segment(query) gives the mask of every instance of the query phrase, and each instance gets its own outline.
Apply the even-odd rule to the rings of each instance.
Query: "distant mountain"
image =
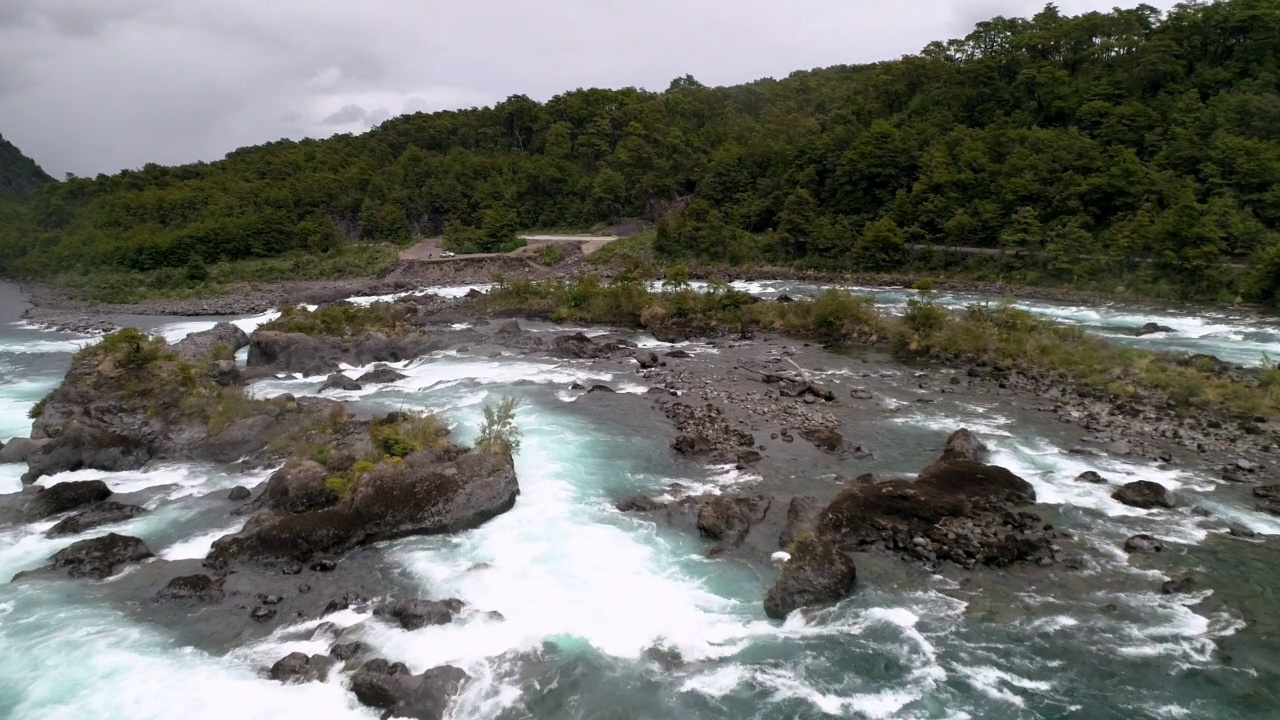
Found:
[[[0,136],[0,196],[30,199],[39,185],[55,181],[36,162],[26,156],[15,146]]]

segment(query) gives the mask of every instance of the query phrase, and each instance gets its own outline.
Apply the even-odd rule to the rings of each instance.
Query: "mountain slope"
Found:
[[[663,91],[578,89],[541,103],[516,95],[492,107],[397,117],[362,135],[271,143],[235,151],[221,161],[169,168],[152,165],[110,177],[68,180],[41,194],[30,213],[36,234],[24,236],[0,256],[0,271],[43,277],[73,271],[166,272],[177,278],[184,266],[326,251],[358,239],[406,242],[415,235],[493,227],[585,227],[627,216],[667,217],[653,243],[660,258],[691,263],[772,263],[831,270],[955,272],[954,260],[912,249],[937,245],[986,249],[967,271],[1010,280],[1150,288],[1169,294],[1280,301],[1280,0],[1226,0],[1180,5],[1166,14],[1148,6],[1067,17],[1050,5],[1033,18],[993,18],[962,39],[933,43],[916,55],[872,65],[831,67],[733,87],[709,88],[686,76]],[[1253,270],[1240,277],[1228,267],[1247,259]]]
[[[55,181],[34,161],[26,156],[15,146],[0,135],[0,196],[25,200],[31,199],[39,185]]]

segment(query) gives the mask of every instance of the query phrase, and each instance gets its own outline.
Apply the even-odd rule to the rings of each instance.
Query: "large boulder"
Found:
[[[358,384],[380,384],[389,383],[404,379],[408,376],[386,365],[379,364],[369,371],[356,378],[355,382]]]
[[[217,602],[222,600],[224,596],[223,586],[226,578],[213,578],[207,575],[198,574],[174,578],[154,596],[156,601],[178,601]]]
[[[49,569],[56,570],[65,569],[72,578],[88,577],[96,579],[103,579],[113,574],[117,566],[127,563],[144,560],[154,556],[142,540],[138,538],[111,533],[105,536],[78,541],[58,552],[52,557]]]
[[[964,460],[982,463],[986,462],[989,455],[989,448],[969,430],[962,428],[951,434],[947,439],[941,459],[945,461]]]
[[[821,450],[831,453],[839,453],[844,446],[844,437],[836,430],[829,427],[815,427],[800,430],[800,435]]]
[[[264,490],[254,502],[255,506],[290,514],[320,510],[335,505],[340,500],[339,495],[325,482],[330,474],[325,467],[314,461],[293,459],[271,475]]]
[[[1178,499],[1176,494],[1162,485],[1152,481],[1141,480],[1125,484],[1113,494],[1112,498],[1123,504],[1138,508],[1147,509],[1158,507],[1171,508],[1176,507]]]
[[[784,549],[788,549],[804,535],[813,533],[817,521],[823,509],[817,498],[811,495],[793,497],[788,507],[785,525],[779,537],[779,546]]]
[[[1165,333],[1170,333],[1177,332],[1173,328],[1153,322],[1147,322],[1138,329],[1135,333],[1136,336],[1140,337],[1152,334]]]
[[[252,518],[241,533],[216,541],[205,562],[211,568],[224,568],[237,561],[274,562],[307,562],[315,555],[337,555],[361,545],[413,535],[449,533],[473,528],[513,507],[519,490],[509,455],[452,447],[417,451],[398,461],[384,461],[361,477],[353,493],[337,505],[283,516],[265,508]]]
[[[113,493],[101,479],[63,482],[50,486],[37,493],[27,506],[27,513],[36,518],[48,517],[79,508],[94,503],[101,502]]]
[[[784,566],[780,577],[767,592],[764,601],[765,614],[770,618],[783,619],[791,612],[801,607],[829,605],[839,601],[853,591],[856,580],[856,567],[854,561],[829,540],[810,536],[792,544],[791,556]]]
[[[251,335],[247,365],[251,367],[267,367],[277,372],[298,373],[306,377],[327,375],[338,370],[338,358],[341,354],[335,340],[299,333],[288,333],[258,329]]]
[[[332,372],[326,379],[319,389],[320,394],[330,390],[357,391],[362,389],[361,384],[357,381],[352,379],[340,372]]]
[[[455,598],[438,601],[417,599],[401,600],[379,605],[374,612],[374,616],[390,618],[405,630],[413,631],[427,626],[448,624],[464,609],[465,603]]]
[[[24,463],[44,445],[48,443],[50,439],[13,438],[0,449],[0,463]]]
[[[105,525],[124,522],[146,513],[145,509],[138,506],[124,504],[112,501],[106,501],[63,519],[47,532],[49,536],[76,534]]]
[[[740,546],[753,525],[763,520],[771,505],[773,499],[765,495],[745,498],[729,498],[722,496],[714,496],[702,502],[697,515],[697,526],[701,535],[720,541],[708,551],[708,556],[716,556]]]
[[[309,656],[300,652],[294,652],[277,661],[268,672],[270,679],[286,683],[303,683],[316,681],[324,682],[335,663],[334,659],[323,655],[313,655]]]
[[[1052,562],[1054,551],[1050,532],[1036,514],[1018,510],[1036,501],[1033,486],[1004,468],[965,460],[941,461],[923,471],[915,481],[857,482],[846,487],[820,514],[815,533],[851,549],[873,547],[895,552],[931,565],[947,560],[968,567],[978,564],[1005,566],[1017,561]]]
[[[442,720],[451,700],[458,695],[470,677],[462,670],[452,666],[441,666],[414,676],[402,663],[391,663],[382,659],[373,659],[364,663],[351,679],[351,690],[362,704],[384,710],[384,718],[410,718],[414,720]]]
[[[43,476],[85,469],[91,469],[116,472],[138,469],[152,459],[163,434],[161,422],[126,410],[107,401],[94,407],[85,407],[86,415],[91,414],[97,417],[76,418],[60,428],[58,435],[28,457],[29,471],[23,475],[24,482],[34,482]]]
[[[209,358],[218,346],[223,346],[222,352],[230,355],[249,344],[249,337],[240,327],[227,322],[220,322],[211,329],[190,334],[185,338],[173,345],[173,349],[181,359],[188,361],[197,361]]]

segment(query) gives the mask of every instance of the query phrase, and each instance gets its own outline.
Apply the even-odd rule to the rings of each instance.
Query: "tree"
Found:
[[[893,269],[901,266],[906,256],[905,238],[900,228],[890,218],[883,218],[867,225],[856,246],[855,255],[858,265],[864,268],[877,271]]]

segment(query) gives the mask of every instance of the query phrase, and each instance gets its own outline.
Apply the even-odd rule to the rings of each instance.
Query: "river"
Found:
[[[1280,520],[1256,512],[1213,477],[1121,459],[1100,460],[1109,475],[1159,480],[1215,514],[1261,533],[1256,540],[1227,539],[1189,511],[1141,511],[1114,503],[1105,490],[1071,481],[1086,465],[1065,451],[1065,430],[998,409],[923,405],[903,414],[879,436],[885,466],[921,468],[952,428],[969,425],[995,450],[995,461],[1030,479],[1047,509],[1094,551],[1094,563],[1063,584],[1048,585],[1028,575],[972,583],[894,569],[896,562],[867,562],[857,593],[834,608],[776,623],[765,618],[760,600],[773,568],[705,558],[702,540],[612,508],[615,499],[680,483],[711,490],[749,487],[755,479],[739,472],[689,466],[657,443],[660,433],[643,418],[589,416],[577,411],[566,386],[587,377],[635,393],[647,389],[635,376],[585,370],[573,362],[523,357],[481,358],[442,354],[396,364],[407,379],[342,397],[371,408],[429,407],[445,415],[466,442],[486,400],[515,393],[525,401],[517,418],[526,436],[516,462],[522,493],[514,510],[462,535],[399,540],[382,546],[381,561],[428,597],[455,597],[503,615],[407,632],[347,610],[328,620],[362,626],[361,639],[416,672],[449,662],[476,678],[450,711],[451,718],[712,719],[859,718],[917,720],[981,720],[1183,718],[1229,720],[1280,717],[1280,560],[1275,552]],[[325,652],[328,643],[304,638],[313,621],[221,654],[184,645],[178,636],[137,619],[110,600],[106,581],[8,582],[14,573],[36,567],[75,538],[46,539],[52,521],[0,524],[0,718],[39,720],[375,718],[344,689],[340,672],[324,683],[285,686],[262,677],[262,669],[290,651]],[[126,474],[82,471],[45,478],[45,483],[101,477],[119,494],[153,512],[94,534],[116,531],[140,537],[163,559],[201,558],[213,540],[244,522],[211,510],[210,497],[266,479],[194,464],[163,464]],[[1267,320],[1238,315],[1026,304],[1028,310],[1114,338],[1172,351],[1204,352],[1251,365],[1280,350],[1280,330]],[[28,433],[27,410],[58,383],[74,350],[94,339],[47,332],[21,323],[22,298],[12,286],[0,284],[0,439]],[[1159,564],[1130,563],[1116,543],[1137,532],[1151,532],[1171,545]],[[315,394],[320,378],[281,378],[256,383],[255,395]],[[153,318],[147,328],[173,340],[212,325],[211,319]],[[748,283],[741,288],[763,296],[810,294],[819,288],[791,283]],[[1164,596],[1159,582],[1177,572],[1196,574],[1201,591]],[[0,464],[0,493],[19,491],[22,466]],[[1153,320],[1178,331],[1136,339],[1129,331]],[[878,302],[893,308],[907,299],[901,290],[869,289]],[[985,298],[943,295],[939,300],[958,306]],[[236,320],[249,330],[272,314]]]

